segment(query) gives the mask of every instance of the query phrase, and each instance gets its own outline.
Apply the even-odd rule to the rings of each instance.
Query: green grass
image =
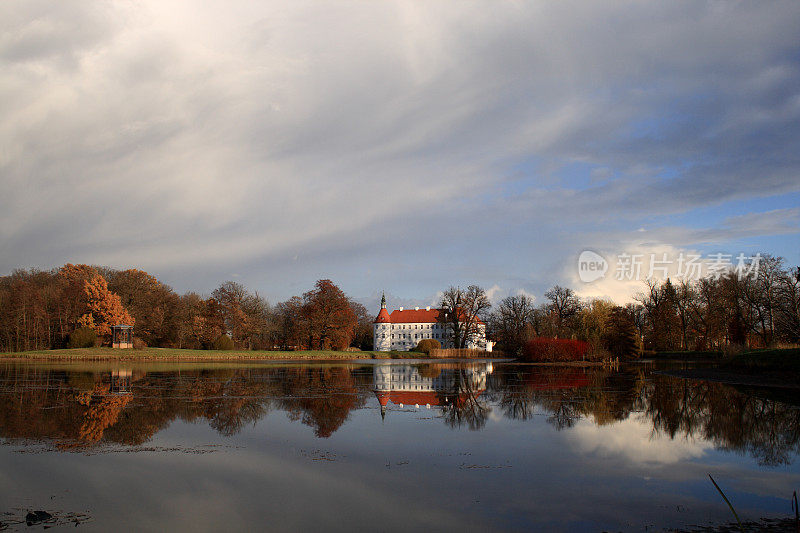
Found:
[[[82,360],[163,360],[214,361],[237,360],[342,360],[365,359],[397,359],[426,358],[425,353],[411,352],[342,351],[324,350],[288,351],[258,351],[236,350],[225,351],[155,348],[147,348],[138,350],[128,349],[113,349],[106,347],[98,348],[83,348],[0,353],[0,357],[19,359]]]
[[[766,349],[749,351],[732,357],[724,361],[723,366],[727,368],[757,371],[779,371],[800,372],[800,348],[786,348],[784,349]]]

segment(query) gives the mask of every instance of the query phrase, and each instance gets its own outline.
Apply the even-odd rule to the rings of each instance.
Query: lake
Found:
[[[458,362],[361,361],[350,364],[149,364],[4,362],[0,366],[0,529],[19,530],[48,525],[93,530],[165,531],[339,530],[406,531],[415,528],[440,531],[600,530],[657,530],[729,523],[734,517],[708,477],[711,473],[743,519],[789,518],[792,492],[800,488],[800,404],[796,389],[752,389],[671,377],[644,363],[615,369],[542,367],[498,361]]]

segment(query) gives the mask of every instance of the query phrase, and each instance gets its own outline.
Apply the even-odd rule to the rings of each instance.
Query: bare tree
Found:
[[[466,348],[469,343],[480,335],[483,324],[482,320],[491,306],[490,302],[483,289],[475,285],[469,285],[466,290],[451,286],[442,296],[440,303],[439,323],[443,325],[446,333],[455,348]]]
[[[524,344],[533,334],[532,322],[534,317],[534,311],[533,298],[521,294],[516,296],[509,296],[501,301],[496,312],[491,315],[490,324],[502,350],[510,355],[516,355]]]
[[[545,297],[550,301],[548,307],[555,323],[556,335],[561,336],[567,336],[569,331],[573,330],[573,322],[581,308],[581,302],[579,297],[571,289],[556,285],[545,293]]]

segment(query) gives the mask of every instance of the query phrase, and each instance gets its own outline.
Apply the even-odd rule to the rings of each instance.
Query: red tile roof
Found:
[[[382,308],[379,313],[374,322],[377,323],[387,323],[391,322],[391,319],[386,309]]]
[[[439,309],[433,309],[427,310],[423,309],[417,310],[406,309],[404,310],[396,310],[391,313],[390,317],[391,323],[434,323],[438,321]]]

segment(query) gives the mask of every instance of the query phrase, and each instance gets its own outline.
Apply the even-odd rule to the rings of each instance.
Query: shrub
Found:
[[[139,337],[133,337],[132,341],[133,347],[133,348],[138,350],[147,348],[147,345],[145,341]]]
[[[587,342],[570,339],[560,339],[552,338],[538,337],[529,341],[525,344],[521,358],[528,361],[539,362],[566,362],[583,360],[588,352],[589,346]]]
[[[68,348],[87,348],[94,347],[97,339],[97,335],[94,329],[86,327],[82,327],[77,329],[70,334],[68,344]]]
[[[230,336],[225,335],[220,335],[212,344],[212,350],[234,350],[234,345],[233,341]]]
[[[427,353],[425,354],[430,354],[431,350],[436,349],[440,349],[441,345],[438,340],[432,339],[422,339],[412,351]]]

